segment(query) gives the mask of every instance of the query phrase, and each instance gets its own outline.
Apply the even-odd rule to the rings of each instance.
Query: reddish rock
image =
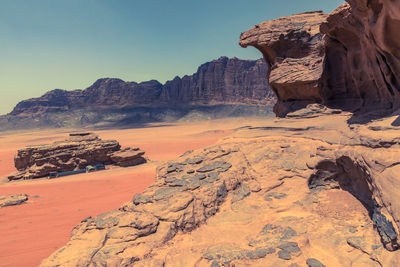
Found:
[[[19,150],[14,160],[15,166],[19,172],[9,176],[8,179],[12,180],[38,178],[47,176],[52,172],[64,172],[84,169],[87,165],[104,164],[115,164],[122,167],[137,165],[147,161],[141,156],[145,153],[137,149],[132,149],[128,148],[120,151],[120,144],[115,140],[101,140],[97,135],[89,133],[70,134],[66,140],[52,143],[48,145],[32,146]]]
[[[274,97],[265,78],[268,72],[268,68],[263,60],[241,60],[237,58],[232,58],[222,57],[217,60],[205,63],[198,68],[197,72],[190,76],[186,75],[181,78],[177,77],[171,81],[167,81],[164,86],[159,100],[164,103],[177,105],[188,104],[234,103],[265,104]]]
[[[23,203],[27,201],[28,200],[28,196],[25,194],[12,194],[14,195],[0,196],[0,208],[2,207],[18,205]]]
[[[117,151],[115,152],[110,155],[110,159],[117,165],[123,167],[127,167],[136,165],[141,164],[146,162],[146,159],[142,157],[145,153],[146,152],[142,151],[138,148],[128,148],[123,150]]]
[[[311,102],[316,102],[331,106],[337,106],[347,109],[354,110],[369,111],[373,110],[385,113],[390,113],[400,107],[400,36],[396,31],[400,25],[400,3],[387,0],[376,0],[372,1],[348,0],[349,4],[342,5],[330,14],[326,15],[321,12],[310,12],[261,23],[241,35],[240,45],[244,47],[253,46],[260,50],[271,67],[271,72],[269,78],[272,90],[276,92],[278,98],[278,102],[275,107],[275,112],[280,116],[284,116],[289,112],[304,106]]]

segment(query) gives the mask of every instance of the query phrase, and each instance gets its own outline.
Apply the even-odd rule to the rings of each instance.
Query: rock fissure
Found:
[[[351,193],[354,197],[360,201],[367,210],[369,215],[381,238],[382,244],[390,251],[399,249],[398,234],[392,223],[381,211],[386,209],[377,203],[383,203],[380,198],[379,191],[373,183],[374,179],[370,175],[366,167],[359,163],[355,163],[353,160],[346,156],[343,156],[336,159],[335,161],[327,160],[320,161],[316,167],[316,172],[309,177],[308,185],[311,190],[320,188],[339,189],[345,190]]]

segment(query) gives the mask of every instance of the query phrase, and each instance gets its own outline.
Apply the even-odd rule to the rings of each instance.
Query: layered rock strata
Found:
[[[115,140],[101,140],[97,135],[90,133],[82,133],[80,134],[70,134],[69,138],[63,141],[54,142],[53,144],[45,145],[32,146],[19,150],[14,159],[15,165],[18,172],[8,177],[9,180],[27,179],[38,178],[47,176],[52,172],[64,172],[84,169],[87,165],[104,164],[114,164],[125,167],[140,164],[147,161],[143,158],[144,152],[137,148],[126,148],[122,150],[119,143]]]
[[[310,102],[316,102],[360,112],[372,111],[383,114],[391,113],[399,108],[400,86],[400,38],[395,29],[400,25],[400,4],[389,0],[376,0],[372,1],[348,0],[349,4],[344,4],[328,15],[318,12],[304,13],[260,23],[241,35],[240,45],[244,47],[253,46],[261,51],[265,59],[271,68],[269,79],[272,90],[278,95],[278,102],[275,107],[275,113],[283,117],[289,112],[303,107]]]

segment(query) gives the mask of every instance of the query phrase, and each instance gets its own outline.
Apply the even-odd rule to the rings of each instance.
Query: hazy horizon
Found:
[[[0,114],[7,114],[20,100],[41,96],[46,92],[56,88],[69,90],[86,88],[99,78],[109,77],[138,82],[156,79],[162,83],[177,76],[189,75],[195,72],[199,65],[223,56],[245,59],[257,59],[262,56],[255,48],[242,49],[238,44],[240,33],[260,22],[296,13],[313,10],[331,11],[344,1],[325,1],[307,0],[300,2],[292,0],[283,1],[271,0],[234,1],[222,0],[217,2],[208,0],[199,2],[178,0],[168,1],[123,1],[113,2],[104,0],[72,1],[56,1],[46,0],[32,1],[5,0],[0,3],[0,33],[3,37],[0,53],[1,62],[0,69]]]

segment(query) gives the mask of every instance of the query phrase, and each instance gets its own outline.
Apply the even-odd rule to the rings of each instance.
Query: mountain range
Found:
[[[139,83],[133,82],[128,82],[115,78],[105,78],[99,79],[91,86],[83,90],[79,89],[70,91],[58,89],[52,90],[40,97],[24,100],[18,103],[9,114],[0,116],[0,129],[16,129],[42,127],[78,127],[91,125],[128,124],[141,123],[157,121],[169,121],[185,118],[193,118],[193,112],[201,118],[205,116],[220,117],[253,114],[260,114],[264,115],[270,111],[271,103],[276,98],[267,83],[268,66],[262,59],[256,60],[243,60],[236,58],[221,57],[216,60],[202,64],[193,75],[178,76],[164,84],[154,80]]]

